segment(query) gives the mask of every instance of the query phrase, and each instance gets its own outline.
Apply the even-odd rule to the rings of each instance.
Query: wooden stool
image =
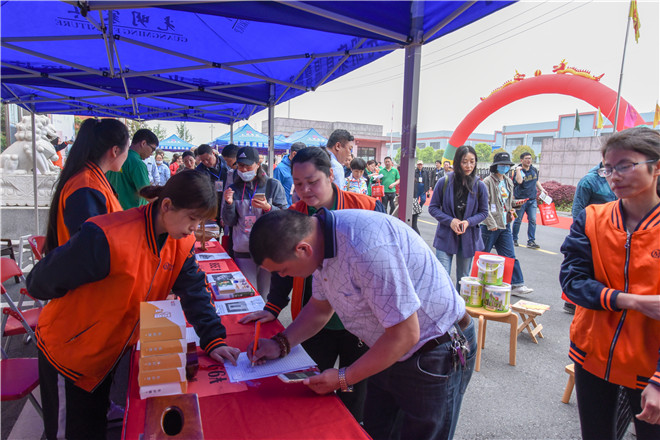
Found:
[[[510,336],[509,359],[510,365],[516,366],[517,334],[518,316],[510,311],[505,313],[495,312],[489,311],[482,307],[466,307],[466,311],[471,317],[475,317],[479,319],[477,338],[477,354],[475,366],[475,371],[480,371],[481,352],[485,345],[486,325],[488,320],[502,322],[507,322],[511,325]]]
[[[568,404],[575,384],[574,369],[574,363],[565,366],[565,371],[569,376],[568,381],[561,400],[563,403]]]
[[[543,338],[541,331],[543,327],[535,321],[536,317],[541,316],[547,309],[548,311],[550,307],[546,305],[523,300],[521,300],[511,306],[511,309],[519,313],[522,321],[517,330],[518,335],[526,329],[527,329],[534,343],[538,344],[537,335],[541,338]]]

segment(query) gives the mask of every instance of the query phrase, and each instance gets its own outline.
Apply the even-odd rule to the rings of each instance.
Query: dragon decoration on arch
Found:
[[[589,70],[575,68],[568,65],[564,58],[558,65],[553,66],[552,72],[558,74],[570,74],[583,77],[597,81],[599,81],[604,75],[604,73],[598,76],[593,76]],[[508,80],[499,87],[493,90],[488,96],[479,98],[482,102],[506,87],[524,80],[527,75],[519,73],[517,70],[512,80]],[[538,69],[534,72],[534,76],[539,76],[543,73]]]

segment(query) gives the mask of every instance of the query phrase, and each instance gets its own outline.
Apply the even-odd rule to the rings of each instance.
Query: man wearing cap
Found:
[[[531,249],[537,249],[541,247],[535,242],[537,199],[537,189],[541,191],[541,196],[547,195],[539,180],[539,172],[532,164],[532,155],[528,152],[523,152],[520,156],[521,164],[515,167],[513,175],[514,183],[514,198],[520,200],[529,199],[517,209],[517,217],[514,222],[512,231],[514,243],[514,246],[518,246],[518,236],[523,216],[527,214],[528,225],[527,230],[528,241],[526,246]]]
[[[284,157],[274,170],[273,174],[273,178],[278,179],[284,188],[288,205],[291,205],[292,201],[292,191],[293,185],[291,161],[300,150],[306,148],[306,145],[302,142],[295,142],[291,146],[289,155]]]
[[[516,258],[510,224],[516,214],[512,206],[513,200],[513,181],[507,176],[513,164],[507,151],[495,154],[493,163],[490,168],[491,174],[483,180],[489,192],[488,200],[489,214],[481,225],[481,232],[484,243],[484,252],[490,252],[494,246],[499,255],[515,259],[511,282],[511,295],[522,296],[530,293],[534,290],[525,286],[523,275],[519,260]]]
[[[346,183],[344,165],[347,159],[352,152],[355,145],[354,138],[347,130],[342,129],[338,129],[333,131],[328,140],[326,150],[330,156],[332,169],[334,174],[333,181],[339,188],[345,188]]]
[[[255,265],[250,255],[248,240],[253,226],[258,218],[271,210],[286,209],[287,205],[284,189],[279,181],[266,175],[259,163],[259,155],[257,149],[253,147],[241,147],[236,154],[236,166],[235,175],[232,182],[227,182],[227,187],[224,192],[221,213],[224,225],[231,228],[231,234],[234,260],[243,274],[257,290],[261,294],[265,297],[270,288],[270,273]]]
[[[423,161],[418,160],[415,172],[414,180],[415,184],[414,189],[414,195],[415,199],[418,199],[420,206],[424,206],[427,196],[427,194],[431,186],[430,183],[430,179],[429,175],[427,171],[423,169]]]

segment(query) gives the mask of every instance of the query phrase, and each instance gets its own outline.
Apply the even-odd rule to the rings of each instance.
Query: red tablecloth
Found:
[[[335,395],[319,396],[303,384],[286,384],[275,377],[247,381],[247,391],[203,397],[199,399],[202,422],[205,439],[368,439],[369,437]],[[134,351],[129,374],[129,386],[122,439],[138,439],[144,430],[145,408],[146,401],[140,399],[137,378],[139,353]],[[228,315],[221,318],[227,330],[227,341],[229,345],[237,347],[244,351],[254,336],[254,326],[239,324],[238,319],[245,315]],[[267,338],[284,329],[278,320],[262,325],[262,337]],[[219,244],[212,242],[207,244],[207,252],[225,252]]]

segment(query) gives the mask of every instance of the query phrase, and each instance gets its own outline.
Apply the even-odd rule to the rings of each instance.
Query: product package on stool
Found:
[[[175,396],[166,396],[149,398],[146,402],[145,415],[144,440],[150,440],[173,439],[203,439],[204,437],[198,398],[197,394],[184,394]]]

